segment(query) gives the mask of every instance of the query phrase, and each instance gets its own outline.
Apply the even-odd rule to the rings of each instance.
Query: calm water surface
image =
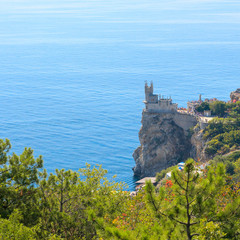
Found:
[[[132,168],[134,164],[132,153],[139,144],[138,138],[144,94],[144,80],[154,81],[155,92],[170,96],[181,106],[186,106],[187,100],[196,99],[200,93],[205,97],[215,97],[225,100],[229,100],[229,93],[240,86],[240,1],[222,0],[131,0],[100,1],[44,0],[10,0],[0,2],[0,90],[1,111],[0,120],[0,138],[10,138],[15,152],[20,153],[26,145],[35,149],[35,156],[40,154],[44,156],[45,167],[51,172],[56,168],[77,169],[85,166],[86,161],[91,164],[102,164],[109,172],[109,177],[117,174],[117,181],[124,181],[133,189]]]

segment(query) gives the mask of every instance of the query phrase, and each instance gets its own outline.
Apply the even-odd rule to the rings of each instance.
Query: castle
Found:
[[[146,81],[145,86],[145,99],[144,104],[145,102],[145,107],[144,111],[149,112],[155,113],[155,112],[159,113],[160,112],[177,112],[178,106],[178,104],[174,103],[172,103],[172,101],[171,97],[169,98],[164,98],[163,96],[155,94],[153,94],[153,85],[152,81],[150,86],[149,87]]]

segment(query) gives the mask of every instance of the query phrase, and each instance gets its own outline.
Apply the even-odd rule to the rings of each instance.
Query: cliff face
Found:
[[[205,153],[206,146],[206,142],[203,138],[203,130],[199,128],[195,128],[194,133],[191,138],[191,145],[192,145],[190,153],[190,157],[196,160],[203,162],[207,160],[207,155]]]
[[[155,176],[156,173],[168,167],[176,164],[187,159],[190,155],[192,147],[191,139],[189,129],[197,124],[195,117],[190,115],[177,113],[151,113],[143,111],[142,118],[142,125],[141,129],[139,133],[139,138],[141,146],[134,151],[133,155],[136,165],[133,169],[135,175],[140,177],[151,176]],[[196,153],[192,150],[192,155]]]

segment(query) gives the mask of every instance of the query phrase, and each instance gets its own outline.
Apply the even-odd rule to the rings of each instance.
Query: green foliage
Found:
[[[231,111],[231,112],[236,114],[240,114],[240,101],[239,101],[235,103],[228,103],[226,104],[226,108]]]
[[[27,147],[19,157],[14,152],[12,155],[8,155],[11,148],[9,140],[2,141],[1,139],[0,144],[0,162],[2,163],[0,166],[0,213],[3,218],[8,218],[16,208],[21,210],[25,224],[30,225],[34,224],[39,213],[34,203],[37,201],[37,190],[34,186],[39,182],[38,178],[40,173],[39,171],[42,167],[43,161],[41,155],[39,158],[35,159],[33,155],[33,150]],[[34,209],[36,211],[31,211]]]
[[[232,131],[240,130],[240,122],[238,118],[233,118],[230,117],[226,118],[215,118],[209,122],[209,124],[204,131],[204,135],[205,139],[212,138],[213,138],[221,134],[223,134]]]
[[[230,105],[222,101],[215,101],[210,103],[206,102],[203,102],[198,106],[196,108],[197,111],[202,113],[203,112],[206,110],[211,110],[212,114],[216,116],[223,117],[225,114],[226,110],[230,108],[234,111],[237,111],[238,109],[239,108],[235,106],[237,105]]]
[[[207,127],[205,128],[204,133],[204,139],[208,141],[207,145],[206,152],[208,155],[213,156],[216,154],[225,154],[233,150],[233,149],[237,149],[240,145],[240,116],[238,112],[238,107],[240,107],[240,105],[236,105],[236,104],[231,103],[229,104],[225,104],[225,109],[227,109],[229,113],[229,116],[225,118],[215,118],[211,121],[209,123]]]
[[[57,235],[67,239],[92,239],[96,238],[98,234],[97,231],[104,228],[101,221],[107,212],[113,215],[121,211],[120,203],[122,202],[125,196],[122,191],[123,184],[113,182],[109,182],[105,176],[107,171],[103,170],[101,166],[92,168],[92,170],[89,165],[84,169],[80,169],[78,173],[70,170],[66,171],[64,169],[60,170],[56,170],[56,174],[52,174],[48,177],[46,173],[43,174],[43,179],[40,184],[42,203],[42,229],[47,229],[47,233],[57,234]]]
[[[215,101],[211,103],[210,104],[210,109],[213,115],[217,116],[222,117],[225,115],[226,107],[226,103],[221,101]]]
[[[214,158],[212,166],[204,171],[200,171],[193,160],[188,160],[185,165],[184,170],[180,171],[174,166],[158,174],[158,178],[162,179],[166,172],[172,171],[172,178],[162,182],[160,189],[156,189],[149,181],[146,185],[146,189],[139,192],[136,197],[131,197],[128,192],[123,191],[124,184],[110,181],[106,178],[107,171],[100,166],[92,167],[88,164],[77,172],[61,169],[49,174],[42,167],[42,157],[34,158],[32,150],[26,148],[21,155],[9,154],[11,147],[9,140],[0,140],[0,192],[1,196],[0,215],[0,239],[39,239],[59,240],[64,239],[90,239],[150,239],[154,240],[183,239],[238,239],[240,219],[240,189],[238,185],[227,185],[233,181],[226,177],[223,162],[227,166],[226,171],[235,179],[240,179],[240,150],[223,157]],[[224,141],[224,136],[216,141]]]
[[[234,174],[232,174],[232,177],[234,182],[238,182],[239,184],[240,180],[240,156],[238,160],[234,162]]]
[[[206,110],[210,110],[210,106],[209,103],[205,102],[203,102],[198,106],[196,107],[196,111],[201,112],[201,113],[205,111]]]
[[[214,157],[214,158],[211,162],[212,165],[216,165],[219,163],[224,163],[226,168],[226,173],[231,176],[235,183],[240,182],[240,151],[236,151],[232,153],[225,156],[218,156]]]
[[[223,224],[219,217],[218,198],[219,194],[226,183],[226,178],[223,163],[214,168],[209,168],[206,173],[200,171],[196,168],[193,160],[188,160],[185,164],[184,171],[180,171],[176,170],[172,171],[172,181],[173,185],[167,185],[169,187],[161,188],[158,194],[156,194],[152,185],[149,182],[146,187],[148,203],[155,217],[164,227],[164,229],[169,229],[168,236],[166,239],[182,235],[181,239],[195,239],[197,235],[203,237],[198,239],[212,239],[208,236],[223,236],[225,233],[218,231],[220,227],[216,224],[212,225],[208,222],[214,221],[218,221],[217,224]],[[206,219],[208,220],[203,232],[201,231],[202,227],[202,221]],[[213,235],[209,235],[209,228],[214,228]],[[233,216],[237,218],[239,212]],[[234,214],[230,210],[228,214]],[[226,217],[228,213],[224,212]]]
[[[7,155],[11,148],[11,145],[9,140],[7,139],[5,139],[5,141],[2,139],[0,139],[0,164],[2,165],[6,163],[7,161]],[[2,176],[2,171],[1,173],[1,178]]]
[[[226,156],[224,156],[225,161],[236,162],[240,157],[240,151],[236,151]]]
[[[113,219],[121,210],[121,205],[127,195],[122,191],[124,184],[108,180],[105,176],[107,172],[100,166],[91,168],[88,164],[85,169],[80,169],[78,173],[70,170],[56,170],[55,174],[51,173],[49,177],[45,169],[41,171],[43,163],[41,156],[35,159],[33,155],[33,150],[26,148],[20,156],[15,154],[9,155],[11,147],[9,140],[0,140],[0,160],[1,164],[0,171],[0,215],[7,220],[2,219],[2,223],[6,224],[12,227],[11,217],[14,211],[18,211],[21,216],[20,222],[18,223],[20,231],[26,233],[27,236],[28,227],[35,226],[35,233],[39,239],[95,239],[105,228],[103,221],[106,214],[110,214]]]
[[[166,175],[167,173],[177,168],[177,166],[172,166],[166,169],[164,169],[160,172],[156,174],[156,181],[158,182],[162,180]]]
[[[0,237],[1,239],[16,240],[14,239],[21,240],[33,240],[37,238],[37,236],[34,230],[25,226],[21,223],[20,222],[22,219],[22,217],[19,211],[17,210],[16,210],[10,215],[9,220],[0,218]]]
[[[197,239],[202,240],[218,240],[224,238],[225,235],[226,237],[226,233],[223,232],[220,225],[221,224],[215,223],[212,221],[208,222],[206,219],[202,219],[200,222],[200,229],[199,227],[200,234],[197,238]]]

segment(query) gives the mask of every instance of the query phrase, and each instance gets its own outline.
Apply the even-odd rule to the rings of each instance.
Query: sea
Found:
[[[129,186],[128,190],[133,190],[135,179],[132,170],[135,164],[131,153],[139,146],[138,132],[141,126],[141,117],[143,106],[145,81],[153,81],[155,93],[170,97],[181,107],[186,107],[188,100],[197,100],[200,93],[203,98],[217,98],[225,101],[229,100],[230,92],[240,87],[240,0],[76,0],[0,0],[0,138],[10,138],[13,152],[20,154],[26,146],[34,149],[34,156],[43,155],[44,166],[49,173],[62,168],[76,171],[89,163],[92,167],[98,164],[109,171],[107,175],[110,180],[116,174],[115,180],[124,182]]]

